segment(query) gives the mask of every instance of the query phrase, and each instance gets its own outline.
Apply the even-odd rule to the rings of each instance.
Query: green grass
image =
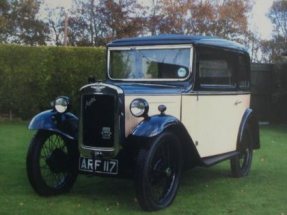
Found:
[[[184,173],[180,188],[174,203],[167,209],[149,214],[195,214],[199,215],[214,214],[258,214],[287,215],[287,142],[287,126],[268,126],[261,128],[261,150],[255,151],[251,173],[248,177],[237,179],[229,177],[229,162],[225,162],[210,168],[197,168]],[[32,189],[27,179],[25,167],[25,159],[29,141],[34,134],[28,131],[26,123],[7,123],[0,123],[0,214],[38,214],[56,215],[67,214],[87,214],[91,215],[100,214],[148,214],[141,211],[136,201],[133,182],[129,180],[79,176],[71,192],[65,195],[47,198],[38,196]]]

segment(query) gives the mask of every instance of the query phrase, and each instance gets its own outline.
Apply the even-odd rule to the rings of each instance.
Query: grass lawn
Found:
[[[94,215],[99,214],[193,214],[216,214],[245,214],[287,215],[287,132],[287,126],[269,126],[261,127],[261,150],[255,151],[251,173],[248,177],[237,179],[228,177],[230,170],[228,161],[210,168],[198,168],[185,172],[176,199],[170,207],[161,211],[150,213],[142,212],[136,201],[133,181],[129,180],[79,176],[71,192],[65,195],[47,198],[38,196],[32,189],[27,179],[25,167],[26,152],[33,133],[28,131],[26,123],[2,123],[0,125],[0,215],[11,214],[45,214],[49,215],[76,214]]]

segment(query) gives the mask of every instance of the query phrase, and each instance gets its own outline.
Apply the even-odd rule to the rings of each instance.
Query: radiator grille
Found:
[[[83,125],[82,129],[83,135],[83,144],[87,146],[94,147],[113,147],[114,143],[114,127],[115,97],[111,95],[82,95],[82,121]]]

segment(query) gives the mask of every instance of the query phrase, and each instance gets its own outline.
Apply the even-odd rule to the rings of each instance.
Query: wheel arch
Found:
[[[31,130],[45,130],[58,133],[71,140],[77,140],[78,128],[78,123],[79,119],[73,114],[69,112],[63,113],[61,114],[56,112],[52,110],[47,110],[40,113],[33,117],[33,118],[30,122],[28,128]]]
[[[184,166],[185,168],[189,168],[200,164],[201,162],[200,157],[193,141],[191,137],[182,122],[175,117],[168,115],[156,115],[148,118],[144,120],[134,129],[132,133],[128,138],[130,144],[137,148],[150,147],[152,140],[161,134],[168,131],[176,135],[179,140],[181,146],[183,158]]]
[[[260,147],[259,127],[259,126],[256,114],[252,109],[248,108],[244,113],[241,121],[239,130],[237,144],[241,144],[240,143],[243,137],[244,130],[248,128],[251,132],[253,140],[253,149],[259,149]]]

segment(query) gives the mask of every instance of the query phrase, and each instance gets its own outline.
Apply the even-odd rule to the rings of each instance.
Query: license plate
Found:
[[[96,159],[94,160],[91,158],[80,157],[79,162],[79,170],[87,172],[93,172],[107,174],[111,174],[115,175],[118,174],[118,160],[113,159],[109,160],[105,159]]]

